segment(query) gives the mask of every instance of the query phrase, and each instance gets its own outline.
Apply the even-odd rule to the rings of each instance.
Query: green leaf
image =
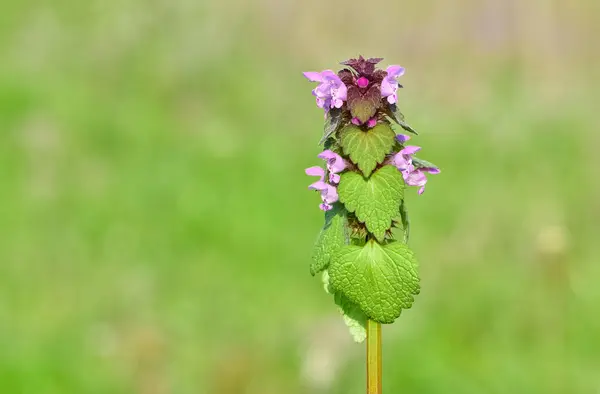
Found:
[[[341,293],[335,293],[332,288],[330,282],[330,278],[327,270],[324,270],[322,274],[322,280],[325,291],[334,296],[334,301],[338,307],[340,312],[343,316],[344,322],[347,326],[355,342],[363,342],[366,338],[366,324],[367,318],[364,312],[360,308]]]
[[[340,292],[359,307],[370,319],[383,323],[391,323],[400,316],[402,310],[410,308],[414,301],[414,296],[418,294],[420,290],[417,263],[413,253],[405,244],[396,241],[383,246],[372,240],[363,247],[348,245],[338,250],[333,256],[329,270],[331,286],[336,293]]]
[[[334,294],[334,292],[331,286],[330,281],[330,277],[328,272],[326,269],[322,271],[322,282],[325,292],[332,295]]]
[[[380,123],[368,131],[364,131],[353,125],[345,127],[340,134],[340,142],[345,154],[350,156],[351,160],[355,163],[367,178],[376,166],[384,160],[386,155],[391,152],[396,140],[396,134],[387,123]]]
[[[413,128],[404,121],[404,116],[401,112],[396,104],[388,104],[387,114],[398,124],[405,130],[415,134],[419,134]]]
[[[438,167],[434,164],[425,160],[415,157],[414,158],[413,156],[412,161],[416,168],[421,168],[438,169]]]
[[[324,126],[324,132],[323,136],[319,142],[319,146],[323,143],[331,136],[335,133],[341,124],[342,116],[342,110],[337,108],[331,108],[327,113],[327,114]]]
[[[374,116],[381,103],[381,96],[379,88],[375,85],[370,88],[364,93],[356,86],[349,87],[347,93],[347,104],[350,110],[352,117],[355,117],[359,119],[361,123],[367,122],[370,118]]]
[[[352,302],[345,296],[341,293],[338,292],[334,294],[334,300],[343,315],[343,319],[349,330],[355,342],[362,343],[366,338],[366,326],[368,318],[358,305]]]
[[[407,244],[409,239],[410,233],[410,223],[408,215],[408,213],[405,206],[405,202],[403,201],[400,206],[400,211],[402,227],[403,227],[403,241],[406,245]]]
[[[310,267],[310,271],[313,276],[317,273],[322,271],[328,267],[331,256],[339,247],[349,243],[349,234],[347,216],[347,212],[341,204],[335,204],[332,210],[325,212],[325,224],[319,235],[314,247],[313,256],[313,262]]]
[[[366,179],[359,173],[350,171],[342,174],[338,188],[339,198],[349,212],[355,212],[357,218],[365,224],[367,228],[378,240],[383,241],[386,232],[391,226],[392,218],[398,217],[400,204],[403,200],[404,182],[401,172],[391,165],[386,165],[372,174],[370,178]]]

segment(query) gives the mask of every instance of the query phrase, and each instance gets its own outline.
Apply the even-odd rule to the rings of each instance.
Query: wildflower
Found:
[[[329,179],[330,183],[337,184],[339,183],[340,177],[338,174],[344,170],[347,166],[345,161],[341,156],[330,150],[325,150],[317,156],[322,159],[327,160],[327,168],[329,175]]]
[[[324,109],[326,112],[331,108],[341,108],[344,102],[347,98],[347,88],[337,74],[330,70],[326,70],[321,72],[304,72],[303,75],[309,80],[313,82],[321,82],[311,93],[316,97],[317,106]]]
[[[440,173],[439,169],[435,167],[416,167],[412,156],[417,152],[421,150],[422,147],[407,145],[395,155],[392,158],[392,164],[397,167],[400,172],[401,170],[405,183],[409,186],[419,186],[418,195],[423,194],[427,180],[425,173],[436,174]],[[403,143],[410,139],[410,137],[406,135],[398,135],[397,138],[399,142]]]
[[[313,166],[315,167],[310,167],[305,170],[305,173],[310,176],[319,176],[320,179],[308,186],[309,190],[316,190],[320,192],[321,196],[322,202],[319,206],[321,210],[326,211],[332,209],[332,204],[338,200],[338,196],[336,187],[332,185],[328,184],[324,181],[325,175],[325,170],[318,166]]]
[[[398,152],[392,159],[393,165],[397,167],[399,171],[406,172],[411,172],[414,168],[412,160],[412,155],[417,152],[421,149],[421,147],[408,145]]]
[[[322,204],[319,206],[321,210],[326,211],[332,209],[332,204],[338,200],[337,188],[336,187],[340,180],[340,176],[339,173],[346,169],[347,165],[344,159],[336,153],[330,150],[326,150],[318,155],[318,157],[327,161],[326,167],[328,175],[328,182],[325,181],[326,172],[322,167],[316,166],[305,169],[305,173],[310,176],[318,176],[319,180],[309,185],[309,190],[318,190],[321,194]]]
[[[425,175],[425,172],[432,174],[437,174],[441,171],[437,168],[415,168],[406,175],[405,175],[403,171],[403,176],[406,184],[410,186],[420,186],[418,193],[420,195],[424,192],[425,188],[425,184],[427,183],[427,179]]]
[[[392,65],[387,68],[387,75],[381,83],[381,97],[387,97],[387,101],[391,104],[397,103],[397,90],[399,86],[397,79],[397,77],[404,75],[405,70],[404,68],[396,65]]]

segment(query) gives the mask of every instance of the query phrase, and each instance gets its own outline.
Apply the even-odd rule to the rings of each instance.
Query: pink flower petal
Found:
[[[323,181],[321,180],[318,181],[313,183],[308,186],[308,189],[311,190],[315,190],[323,192],[323,191],[327,191],[327,189],[329,185]]]
[[[401,153],[397,153],[392,159],[392,163],[398,170],[403,171],[409,169],[412,163],[409,156],[404,155]]]
[[[390,65],[391,66],[388,66],[386,72],[387,70],[388,77],[398,77],[403,75],[405,71],[406,70],[402,67],[398,65]]]
[[[405,177],[405,181],[407,185],[412,186],[423,186],[425,185],[427,181],[426,176],[418,169],[411,172]]]
[[[318,72],[303,72],[304,77],[306,77],[309,81],[314,82],[322,82],[323,80],[322,73]]]
[[[313,176],[318,176],[322,178],[324,177],[325,173],[324,169],[321,167],[317,166],[313,166],[313,167],[306,168],[305,171],[306,175]]]
[[[384,79],[381,83],[381,93],[382,97],[387,97],[393,95],[396,91],[397,87],[397,83],[396,86],[395,86],[386,79]]]
[[[317,157],[326,160],[335,159],[335,158],[340,156],[336,154],[336,153],[330,150],[324,150],[324,151],[317,155]]]
[[[417,146],[414,146],[408,145],[404,147],[399,153],[401,153],[405,155],[411,155],[421,150],[421,147]]]
[[[337,191],[335,187],[331,185],[327,185],[327,187],[325,190],[321,190],[321,195],[322,201],[326,203],[331,204],[337,201],[339,197]]]

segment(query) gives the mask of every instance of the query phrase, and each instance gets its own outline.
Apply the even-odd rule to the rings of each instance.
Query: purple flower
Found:
[[[402,144],[407,141],[411,139],[412,138],[408,135],[402,134],[398,134],[396,137],[397,140]]]
[[[437,174],[441,171],[437,168],[420,167],[418,168],[414,166],[412,156],[417,152],[421,150],[421,147],[407,145],[395,155],[392,158],[392,164],[397,167],[400,172],[401,170],[405,183],[409,186],[419,186],[418,195],[423,194],[427,180],[425,173]],[[400,135],[396,138],[402,143],[409,139],[411,137],[404,135]]]
[[[334,152],[330,150],[325,150],[317,156],[322,159],[327,160],[327,168],[329,175],[329,179],[330,183],[335,184],[339,183],[340,177],[338,173],[342,172],[347,166],[345,160],[341,156]]]
[[[341,108],[344,102],[347,98],[347,88],[338,75],[331,70],[325,70],[321,72],[304,72],[303,75],[312,82],[321,82],[311,93],[316,97],[317,106],[324,109],[326,112],[331,108]]]
[[[404,173],[406,171],[411,172],[414,168],[412,161],[412,155],[417,152],[421,149],[421,147],[408,145],[401,150],[392,158],[392,162],[394,166]]]
[[[427,179],[425,175],[425,171],[431,174],[436,174],[440,173],[440,170],[436,168],[415,168],[405,176],[403,172],[403,174],[406,184],[410,186],[420,186],[418,193],[420,195],[424,192]]]
[[[326,173],[324,169],[318,166],[311,167],[306,169],[305,173],[310,176],[318,176],[319,180],[309,185],[309,189],[320,191],[322,202],[319,206],[321,210],[326,211],[332,209],[332,204],[338,200],[338,196],[336,186],[340,181],[340,177],[339,173],[346,169],[347,164],[341,156],[330,150],[326,150],[318,155],[318,157],[327,161],[328,182],[325,181],[325,177]]]
[[[398,84],[397,77],[404,75],[405,69],[397,65],[392,65],[387,68],[387,75],[381,83],[381,93],[382,97],[387,97],[387,101],[391,104],[397,103],[397,94]]]
[[[324,181],[325,173],[324,169],[318,166],[314,166],[306,169],[305,173],[310,176],[319,176],[320,179],[308,186],[309,190],[316,190],[320,192],[322,201],[322,204],[319,206],[321,210],[326,211],[332,209],[332,204],[338,200],[338,196],[336,187],[332,185],[328,184]]]

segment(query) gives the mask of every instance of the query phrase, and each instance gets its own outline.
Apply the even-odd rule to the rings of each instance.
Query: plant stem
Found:
[[[381,333],[381,324],[368,319],[367,324],[367,394],[382,394],[382,356]]]

